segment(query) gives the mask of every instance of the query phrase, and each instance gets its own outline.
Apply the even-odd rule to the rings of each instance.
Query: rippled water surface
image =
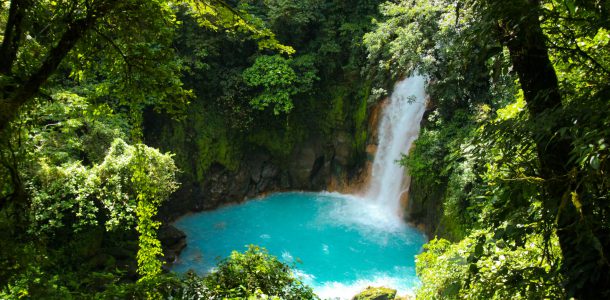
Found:
[[[214,211],[198,213],[181,218],[175,225],[186,233],[188,245],[180,256],[180,260],[173,268],[180,273],[192,269],[202,274],[209,272],[221,258],[228,256],[232,250],[244,251],[249,243],[264,247],[287,263],[296,263],[300,276],[323,298],[333,297],[348,298],[369,285],[385,285],[397,288],[400,294],[410,293],[419,283],[414,270],[414,256],[420,252],[425,239],[421,232],[405,224],[392,213],[374,203],[358,197],[333,193],[280,193],[239,205],[228,206]]]

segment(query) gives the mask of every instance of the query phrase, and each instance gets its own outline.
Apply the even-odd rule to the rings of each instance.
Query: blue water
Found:
[[[214,268],[218,260],[229,255],[232,250],[244,251],[249,243],[264,247],[287,263],[296,263],[297,273],[322,298],[348,298],[370,285],[386,285],[398,289],[400,294],[410,293],[419,283],[415,273],[414,256],[419,253],[426,240],[421,232],[405,224],[399,218],[364,199],[333,193],[279,193],[257,200],[253,200],[240,205],[227,206],[214,211],[198,213],[181,218],[174,224],[186,233],[188,245],[173,268],[177,273],[193,269],[200,274],[205,274]]]

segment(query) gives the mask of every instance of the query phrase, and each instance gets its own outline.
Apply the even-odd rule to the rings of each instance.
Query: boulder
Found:
[[[186,234],[172,225],[168,225],[160,228],[158,232],[158,238],[161,243],[163,249],[165,262],[171,263],[175,261],[180,253],[186,246]]]
[[[355,296],[354,296],[353,300],[391,300],[395,299],[397,291],[393,289],[385,287],[369,287]]]
[[[162,245],[166,246],[170,246],[178,244],[182,240],[186,239],[186,234],[174,226],[172,225],[162,226],[158,231],[158,238]]]

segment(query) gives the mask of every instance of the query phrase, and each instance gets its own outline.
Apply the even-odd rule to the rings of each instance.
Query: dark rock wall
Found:
[[[425,233],[430,239],[436,236],[447,237],[442,221],[443,211],[443,202],[445,197],[447,184],[447,178],[438,178],[443,182],[434,184],[423,182],[415,178],[411,179],[408,195],[408,200],[406,210],[407,221],[416,226]],[[424,129],[427,125],[428,116],[434,110],[434,105],[432,99],[427,99],[428,102],[427,109],[422,119],[421,128]]]
[[[416,180],[412,180],[409,189],[409,195],[408,204],[406,209],[407,213],[407,218],[409,222],[415,225],[425,233],[430,238],[432,238],[443,231],[441,222],[442,212],[442,204],[444,199],[445,189],[441,186],[428,186]]]
[[[152,111],[146,111],[144,121],[144,136],[147,144],[175,154],[174,158],[180,170],[179,179],[181,186],[161,208],[159,214],[162,220],[171,221],[187,213],[215,208],[226,204],[239,202],[271,192],[293,190],[316,191],[329,189],[340,190],[351,183],[361,172],[367,160],[366,145],[369,130],[368,125],[371,108],[368,101],[370,85],[352,81],[349,86],[341,86],[319,99],[311,99],[309,105],[304,105],[301,111],[293,111],[291,117],[295,119],[288,129],[270,126],[251,133],[238,132],[230,128],[226,120],[205,109],[201,98],[190,104],[192,108],[183,120],[175,120],[169,116]]]
[[[182,186],[161,209],[160,214],[164,220],[172,220],[189,212],[212,209],[225,204],[239,202],[275,191],[300,190],[308,190],[317,191],[326,189],[332,180],[343,182],[349,181],[355,171],[351,171],[349,166],[351,151],[347,150],[343,139],[338,139],[334,142],[323,143],[319,137],[313,137],[296,146],[287,160],[278,160],[273,157],[264,149],[259,148],[249,152],[244,156],[236,170],[231,170],[218,163],[212,164],[201,182],[193,181],[182,182]]]

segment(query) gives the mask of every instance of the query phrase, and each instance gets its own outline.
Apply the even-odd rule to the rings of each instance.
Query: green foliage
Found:
[[[417,274],[425,284],[417,292],[417,299],[559,299],[564,297],[563,291],[560,286],[561,278],[556,272],[557,268],[552,267],[546,258],[550,255],[557,258],[560,252],[556,238],[549,244],[543,237],[535,235],[528,235],[523,245],[517,245],[503,241],[500,235],[511,227],[500,227],[495,234],[487,231],[474,231],[466,238],[455,244],[443,239],[434,239],[425,246],[426,251],[417,256]]]
[[[37,258],[30,261],[17,261],[9,267],[16,272],[2,279],[7,283],[6,295],[28,294],[33,297],[71,298],[70,293],[83,286],[97,280],[96,274],[88,275],[78,283],[74,283],[79,274],[73,270],[63,274],[55,269],[69,256],[78,261],[89,259],[99,251],[105,231],[126,232],[135,227],[140,235],[140,249],[137,255],[140,274],[148,278],[161,272],[159,257],[161,249],[155,234],[160,222],[154,221],[157,208],[178,186],[175,176],[177,172],[172,156],[141,144],[133,146],[124,141],[126,122],[106,105],[92,105],[84,98],[70,92],[60,92],[54,95],[55,102],[38,104],[31,113],[24,115],[21,122],[11,125],[18,130],[7,142],[9,147],[2,148],[2,159],[13,158],[12,162],[3,161],[4,166],[15,167],[23,189],[28,197],[6,208],[4,215],[15,215],[14,219],[1,217],[10,223],[1,225],[10,232],[18,228],[27,228],[27,238],[37,243],[26,244],[29,254],[20,252],[2,253],[9,257],[29,256]],[[88,237],[89,243],[81,244],[69,241],[64,245],[54,245],[55,241],[70,240],[69,236],[79,240]],[[111,271],[105,277],[118,278],[122,276]],[[113,264],[112,259],[104,257],[102,265]],[[97,242],[91,243],[91,234],[96,235]],[[71,262],[64,268],[71,269]],[[9,246],[19,248],[19,244]],[[83,270],[90,268],[82,265]],[[45,246],[54,250],[45,250]]]
[[[204,277],[197,276],[193,271],[181,276],[172,273],[147,276],[135,282],[119,280],[121,274],[111,272],[73,273],[63,267],[63,273],[51,275],[49,268],[52,261],[49,257],[32,246],[21,249],[15,249],[13,243],[9,243],[1,250],[4,255],[8,249],[16,250],[22,256],[16,261],[11,261],[9,270],[0,272],[0,277],[12,272],[13,279],[0,292],[0,297],[10,299],[24,298],[49,299],[318,299],[309,287],[305,286],[294,274],[290,267],[284,264],[261,248],[250,246],[244,253],[234,252],[228,258],[220,262],[216,271]]]
[[[337,15],[359,17],[360,22],[371,9],[360,13],[343,11],[338,0],[329,6],[319,1],[292,3],[288,1],[268,1],[256,5],[267,10],[258,16],[245,11],[258,9],[242,3],[235,9],[220,1],[120,1],[108,0],[82,1],[63,0],[59,1],[4,1],[0,10],[2,33],[8,32],[9,6],[17,2],[24,3],[24,20],[16,31],[19,35],[15,60],[2,60],[10,63],[9,70],[0,70],[0,133],[2,145],[0,149],[0,222],[3,240],[12,240],[0,254],[2,298],[136,298],[196,297],[204,288],[197,279],[178,280],[160,274],[160,244],[156,237],[158,206],[178,187],[173,157],[142,144],[142,132],[159,129],[159,137],[180,146],[166,148],[177,151],[176,162],[193,178],[202,182],[210,165],[219,163],[232,170],[236,169],[244,148],[256,144],[287,155],[307,134],[301,121],[309,107],[304,104],[317,90],[320,65],[329,70],[345,64],[345,60],[335,62],[336,57],[353,57],[352,51],[339,56],[336,50],[322,62],[316,55],[321,41],[312,42],[311,30],[320,25],[319,18],[333,6]],[[354,46],[366,23],[346,25],[345,17],[339,22],[324,22],[325,49],[341,49],[342,45]],[[273,51],[292,56],[294,48],[282,44],[297,28],[303,38],[297,46],[311,49],[291,58],[273,57]],[[184,125],[167,128],[155,123],[147,124],[142,114],[155,111]],[[257,109],[266,106],[287,113],[289,105],[300,112],[293,120],[277,118]],[[252,65],[252,57],[271,59],[276,69],[286,73],[276,78],[269,77],[261,63]],[[249,87],[243,75],[248,67],[258,69],[259,82]],[[13,96],[32,80],[40,80],[24,97]],[[344,41],[337,45],[333,40],[340,26]],[[65,35],[71,38],[69,45],[56,51]],[[20,102],[6,110],[4,105],[15,99]],[[323,109],[317,109],[311,114],[321,119]],[[248,102],[261,96],[255,109]],[[287,29],[277,35],[267,28]],[[135,262],[141,280],[135,281]],[[78,35],[69,36],[74,29],[83,29]],[[297,11],[298,18],[286,18]],[[312,292],[303,288],[303,296]],[[352,104],[345,99],[344,108]],[[312,124],[320,120],[311,117]]]
[[[204,179],[204,174],[213,163],[219,163],[231,170],[235,170],[238,166],[238,159],[241,154],[238,147],[239,142],[234,140],[230,132],[225,126],[225,120],[216,115],[202,111],[200,115],[196,115],[188,119],[191,123],[191,128],[195,131],[194,142],[197,150],[198,158],[195,163],[189,162],[195,169],[195,173],[200,180]]]
[[[410,168],[413,178],[421,184],[444,189],[439,233],[457,242],[453,244],[445,240],[431,242],[427,251],[418,258],[418,270],[424,284],[417,296],[426,299],[461,299],[466,298],[487,299],[557,297],[564,291],[556,286],[561,282],[558,272],[558,260],[561,255],[558,249],[556,236],[552,233],[541,201],[539,179],[536,175],[535,157],[527,123],[522,100],[497,111],[497,117],[492,120],[480,113],[476,122],[483,125],[478,128],[474,126],[475,120],[456,117],[442,126],[429,124],[416,143],[415,149],[404,161]],[[498,260],[502,260],[502,269],[498,267]],[[487,286],[494,286],[494,290],[487,290]],[[477,254],[468,256],[469,250]],[[441,173],[430,171],[441,169]]]
[[[8,240],[3,243],[1,252],[2,256],[2,271],[0,277],[4,283],[0,292],[0,298],[5,299],[15,299],[32,298],[41,295],[46,295],[57,298],[70,297],[66,287],[60,284],[60,277],[55,275],[51,277],[45,270],[49,263],[48,258],[38,252],[32,244],[21,244],[17,246],[14,241]],[[16,257],[16,260],[6,261],[9,257]]]
[[[292,97],[298,93],[308,91],[316,77],[314,71],[309,71],[299,76],[291,65],[292,60],[288,60],[278,55],[273,56],[261,56],[257,57],[253,65],[243,72],[244,82],[250,86],[262,89],[261,93],[249,102],[256,109],[263,110],[267,107],[273,104],[273,111],[275,115],[282,113],[289,113],[294,107]],[[310,67],[312,62],[301,61],[300,67]]]
[[[258,8],[264,10],[264,17],[261,17],[266,20],[272,30],[277,33],[280,39],[296,48],[300,52],[302,45],[308,43],[312,37],[307,35],[311,33],[313,27],[318,25],[320,19],[324,18],[323,12],[324,2],[319,0],[290,1],[282,0],[267,0],[261,1],[264,7]]]
[[[186,3],[196,12],[197,20],[201,26],[214,30],[224,29],[228,32],[239,32],[248,34],[253,39],[257,41],[260,50],[274,50],[284,54],[292,55],[295,51],[292,47],[281,44],[276,38],[275,33],[266,27],[262,20],[242,9],[236,9],[223,2],[214,0],[210,1],[197,1],[187,0]]]
[[[353,148],[362,153],[366,135],[367,104],[360,102],[368,93],[369,86],[359,74],[365,55],[360,38],[370,26],[369,17],[376,12],[376,4],[367,0],[350,3],[331,1],[323,2],[313,1],[242,1],[238,7],[255,16],[276,33],[277,40],[296,49],[296,53],[289,57],[276,55],[267,50],[261,51],[249,36],[240,30],[212,30],[200,25],[199,17],[188,8],[182,7],[176,15],[182,24],[176,38],[176,48],[183,62],[185,88],[192,90],[196,95],[184,120],[172,122],[167,115],[151,115],[150,122],[156,126],[145,127],[147,143],[175,153],[176,164],[184,171],[181,178],[186,181],[203,182],[211,164],[218,164],[230,170],[238,169],[245,152],[253,151],[266,151],[281,160],[291,153],[293,147],[313,135],[331,142],[338,130],[354,134],[358,139]],[[250,84],[245,75],[257,82],[255,87]],[[276,76],[271,69],[290,76]],[[355,157],[353,164],[361,161]],[[327,118],[332,113],[332,120]]]
[[[581,295],[606,295],[603,282],[607,282],[607,247],[608,243],[607,226],[598,220],[607,220],[608,206],[605,200],[609,192],[602,171],[606,157],[606,139],[602,136],[608,120],[607,111],[608,88],[607,79],[607,24],[601,21],[608,12],[608,6],[596,6],[589,2],[544,1],[525,12],[526,1],[399,1],[382,4],[383,21],[376,23],[376,29],[364,37],[371,62],[381,72],[389,72],[395,77],[417,71],[427,73],[431,78],[428,88],[432,110],[411,156],[403,160],[409,168],[414,182],[425,186],[422,190],[443,190],[439,199],[434,199],[441,214],[438,233],[456,242],[434,242],[417,263],[424,284],[418,297],[425,299],[466,298],[560,298],[577,293]],[[563,105],[531,117],[524,94],[518,90],[521,84],[510,71],[514,62],[522,53],[510,53],[509,49],[515,39],[526,37],[537,28],[526,20],[541,20],[553,65],[559,78]],[[567,169],[551,177],[543,168],[552,146],[569,140],[564,152],[571,151],[570,159],[552,162]],[[568,224],[557,222],[572,210],[577,212]],[[537,251],[530,244],[540,249],[541,261],[535,261],[529,255]],[[528,45],[546,52],[542,41]],[[503,254],[507,261],[496,268],[492,268]],[[563,186],[556,185],[554,191],[548,192],[554,182],[564,182]],[[588,281],[601,288],[585,287]],[[501,37],[503,29],[507,36]]]
[[[279,26],[289,26],[298,30],[310,23],[316,21],[320,16],[320,12],[322,1],[318,0],[309,0],[296,2],[285,0],[265,0],[264,3],[268,10],[267,15],[270,23],[273,25],[274,29],[280,29]]]
[[[208,275],[204,279],[205,285],[210,289],[206,295],[207,299],[257,299],[269,297],[273,299],[317,299],[311,288],[304,285],[293,273],[289,266],[282,263],[275,257],[269,255],[265,249],[251,245],[244,253],[233,251],[229,257],[218,264],[217,270]]]
[[[195,296],[198,294],[189,294],[189,282],[193,279],[187,278],[183,280],[175,275],[160,274],[155,276],[149,276],[134,283],[118,283],[110,284],[103,292],[99,292],[89,296],[88,298],[95,299],[177,299],[202,299]]]
[[[137,212],[140,204],[135,202],[146,201],[154,207],[158,207],[178,187],[174,177],[177,171],[170,154],[161,154],[158,150],[141,145],[130,146],[121,140],[116,140],[109,149],[107,157],[99,168],[99,182],[103,185],[100,189],[102,201],[107,202],[105,206],[122,207],[122,212]],[[117,215],[106,224],[111,228],[119,223],[116,219],[120,220],[124,218],[133,219],[134,215],[129,217]],[[108,209],[113,214],[120,213],[113,209]]]
[[[133,173],[131,181],[137,194],[137,202],[135,210],[138,220],[136,229],[139,234],[139,250],[137,254],[138,266],[138,273],[142,275],[144,280],[157,275],[161,272],[161,262],[159,258],[162,254],[161,243],[156,237],[156,233],[161,223],[154,220],[157,213],[157,209],[166,198],[178,188],[175,179],[176,169],[170,156],[163,156],[156,149],[152,149],[142,145],[139,145],[135,148],[134,155],[135,164],[131,166]]]
[[[294,85],[297,76],[293,69],[289,66],[287,60],[277,55],[275,56],[262,56],[257,58],[253,66],[245,70],[243,75],[246,83],[253,87],[261,87],[263,90],[262,94],[253,99],[250,103],[256,108],[262,110],[273,103],[273,110],[276,115],[282,112],[289,112],[294,106],[290,97],[297,93]]]
[[[120,128],[112,128],[112,123],[103,123],[104,118],[110,119],[115,118],[110,111],[97,108],[90,108],[83,99],[75,95],[63,93],[57,96],[62,100],[48,106],[41,106],[38,115],[31,115],[31,123],[20,124],[23,129],[28,128],[23,134],[30,137],[20,150],[30,159],[21,176],[26,179],[25,183],[26,191],[31,195],[29,211],[32,232],[40,233],[57,229],[68,225],[76,229],[89,225],[95,226],[102,220],[108,229],[134,224],[136,203],[136,195],[145,186],[137,186],[132,179],[137,164],[136,149],[142,148],[146,157],[146,171],[149,177],[149,187],[155,189],[150,201],[163,201],[178,187],[175,181],[176,168],[170,155],[164,155],[155,150],[142,145],[130,146],[121,139]],[[91,153],[90,164],[83,163],[80,153]],[[102,161],[95,162],[99,153],[106,153]],[[40,126],[41,122],[55,122],[50,126]],[[111,144],[107,143],[114,135],[114,140]],[[157,207],[161,202],[153,202]],[[80,135],[76,132],[87,132]]]
[[[341,87],[337,87],[332,93],[332,97],[329,104],[330,106],[326,116],[323,121],[322,125],[322,129],[325,133],[329,134],[342,123],[345,121],[347,113],[346,103],[349,99],[350,94],[345,88]]]
[[[365,84],[362,89],[363,93],[359,95],[360,101],[355,110],[353,114],[354,130],[355,134],[354,135],[353,148],[360,149],[366,145],[367,138],[368,136],[367,132],[368,122],[367,116],[368,100],[370,92],[370,84]]]
[[[436,130],[432,130],[425,128],[421,132],[417,140],[414,142],[415,146],[408,156],[404,156],[401,163],[407,166],[411,176],[423,182],[424,184],[433,186],[441,184],[443,178],[441,174],[434,174],[429,172],[429,170],[437,169],[438,170],[444,166],[444,159],[447,154],[446,142],[449,138],[448,134],[444,134]]]
[[[288,156],[292,151],[298,142],[303,140],[305,133],[303,128],[295,126],[296,127],[288,127],[285,131],[281,132],[272,129],[270,130],[259,130],[253,133],[248,136],[248,141],[254,145],[261,146],[282,158]]]
[[[94,299],[233,299],[318,299],[309,287],[305,286],[293,273],[290,267],[279,261],[276,257],[269,255],[265,249],[250,245],[246,251],[242,253],[235,251],[228,257],[219,263],[217,269],[208,275],[201,277],[192,272],[188,272],[183,276],[178,276],[174,274],[163,274],[152,276],[134,283],[117,283],[109,285],[105,291],[95,294]]]
[[[442,118],[450,119],[455,110],[467,110],[472,114],[476,113],[477,106],[481,103],[489,105],[493,108],[500,107],[507,103],[506,96],[512,96],[516,91],[513,83],[515,76],[509,72],[510,62],[500,45],[478,19],[479,15],[471,1],[438,1],[410,1],[387,2],[381,5],[381,12],[384,17],[383,21],[374,21],[376,28],[364,36],[364,44],[368,49],[371,69],[380,73],[374,78],[376,85],[380,85],[379,76],[388,73],[394,79],[416,72],[430,75],[433,83],[429,88],[428,92]]]
[[[354,296],[353,300],[365,300],[386,299],[395,299],[396,294],[396,290],[384,287],[368,287],[367,289],[360,293],[355,296]]]
[[[426,63],[430,64],[433,57],[426,52],[437,42],[435,38],[440,30],[437,21],[447,19],[449,6],[441,1],[415,1],[410,4],[403,1],[397,3],[389,2],[383,3],[380,7],[382,15],[387,19],[383,22],[373,21],[377,26],[374,31],[367,33],[364,37],[364,42],[367,47],[371,57],[375,59],[381,69],[392,72],[395,76],[421,68],[427,72],[427,68],[420,66]]]

